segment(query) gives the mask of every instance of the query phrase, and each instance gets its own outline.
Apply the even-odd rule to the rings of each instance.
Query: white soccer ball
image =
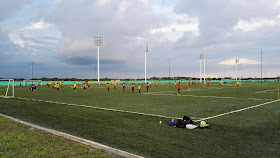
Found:
[[[206,124],[207,124],[206,121],[201,121],[200,123],[201,125]]]
[[[162,121],[159,121],[159,124],[162,124]]]

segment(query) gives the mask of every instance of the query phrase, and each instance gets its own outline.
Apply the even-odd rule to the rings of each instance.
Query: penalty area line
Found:
[[[272,103],[276,102],[279,100],[275,100],[273,101],[272,101],[256,105],[244,108],[237,110],[232,111],[230,112],[224,113],[217,115],[205,118],[199,119],[200,120],[195,120],[193,121],[197,122],[204,120],[207,120],[218,117],[230,114],[235,113],[246,110],[258,107]]]

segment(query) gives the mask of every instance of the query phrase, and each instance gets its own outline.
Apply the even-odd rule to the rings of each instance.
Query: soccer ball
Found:
[[[200,125],[207,124],[206,121],[202,121],[201,120]]]

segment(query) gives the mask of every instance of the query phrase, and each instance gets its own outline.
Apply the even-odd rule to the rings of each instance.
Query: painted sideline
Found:
[[[0,117],[1,116],[5,118],[8,118],[14,121],[30,126],[36,129],[42,130],[46,132],[54,134],[80,143],[91,146],[97,148],[102,149],[114,154],[125,157],[130,158],[144,158],[144,157],[130,153],[117,149],[101,144],[96,142],[85,139],[78,137],[65,133],[51,129],[43,127],[26,122],[0,113]]]
[[[225,115],[228,115],[229,114],[238,112],[254,108],[268,104],[273,103],[278,101],[279,100],[276,100],[272,101],[260,104],[253,106],[249,106],[251,107],[244,108],[237,110],[232,111],[230,112],[224,113],[217,115],[205,118],[199,119],[200,120],[195,120],[193,121],[199,122],[197,121],[207,120],[218,117]]]

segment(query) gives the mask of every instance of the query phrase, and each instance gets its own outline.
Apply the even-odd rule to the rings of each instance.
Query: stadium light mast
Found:
[[[202,74],[201,70],[202,72],[201,65],[201,61],[203,58],[203,54],[200,54],[200,82],[202,82],[201,72]]]
[[[146,57],[148,50],[148,45],[146,45],[145,50],[145,84],[146,82]]]
[[[169,84],[170,82],[170,57],[169,59]]]
[[[100,60],[99,53],[99,46],[102,46],[103,44],[103,42],[102,37],[94,37],[94,45],[98,46],[97,47],[97,62],[98,76],[98,84],[100,80],[99,73],[99,58]]]
[[[237,66],[239,62],[239,59],[236,59],[236,83],[238,79],[237,69]]]
[[[200,82],[202,82],[201,72],[202,74],[201,70],[202,72],[201,68],[202,70],[202,65],[201,67],[202,63],[201,61],[202,61],[203,58],[204,62],[204,83],[205,81],[205,65],[206,55],[204,54],[200,54]]]
[[[262,48],[261,50],[261,85],[262,83]]]
[[[206,54],[204,54],[204,83],[205,81],[205,77],[206,77],[205,72],[206,70],[205,71],[206,67],[205,69],[206,65],[205,63],[206,61]]]
[[[32,80],[33,78],[33,61],[32,63]]]

